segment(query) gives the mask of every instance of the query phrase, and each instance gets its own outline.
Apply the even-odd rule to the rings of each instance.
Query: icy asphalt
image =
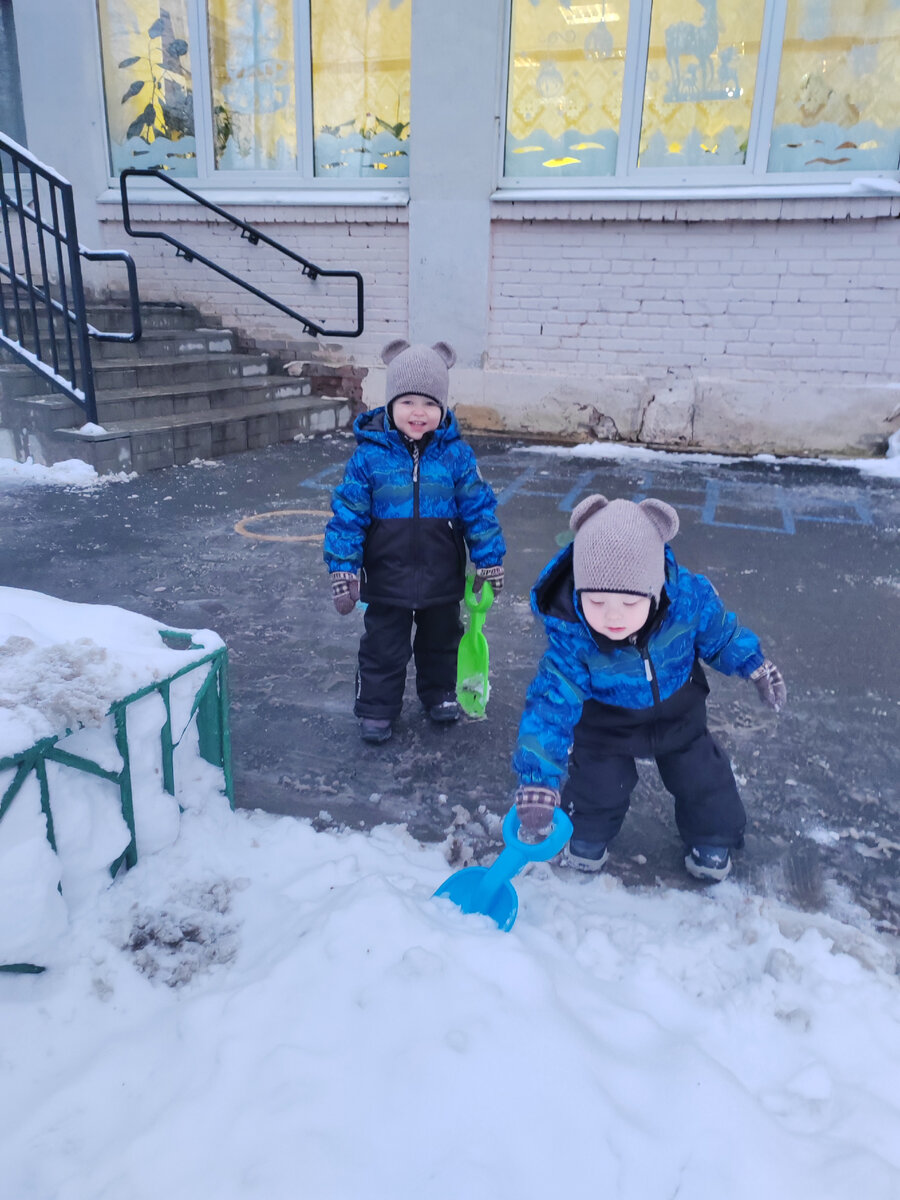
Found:
[[[710,724],[731,756],[750,820],[734,875],[753,889],[806,909],[839,912],[860,904],[886,932],[900,933],[900,636],[898,632],[900,487],[849,468],[743,462],[584,459],[493,440],[472,439],[483,473],[500,497],[499,514],[509,548],[506,588],[484,626],[491,650],[491,693],[487,718],[438,729],[425,720],[411,680],[393,741],[380,748],[361,744],[351,710],[360,613],[340,618],[332,608],[320,545],[330,497],[354,444],[349,435],[333,435],[83,489],[0,484],[4,537],[0,560],[1,582],[70,600],[111,604],[154,616],[164,625],[215,629],[230,647],[234,771],[237,805],[314,818],[321,827],[402,822],[423,842],[447,838],[457,862],[497,850],[498,822],[516,785],[509,763],[524,694],[543,649],[543,636],[530,615],[528,592],[539,571],[567,536],[568,515],[580,498],[595,492],[635,499],[658,495],[679,509],[683,525],[673,547],[682,563],[709,576],[731,609],[760,636],[767,653],[781,667],[789,690],[788,709],[778,717],[761,708],[751,685],[711,673]],[[630,885],[699,886],[686,878],[669,800],[652,764],[640,764],[640,781],[607,869]]]

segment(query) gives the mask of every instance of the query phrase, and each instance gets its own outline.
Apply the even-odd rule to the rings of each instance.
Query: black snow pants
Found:
[[[408,664],[411,656],[415,658],[417,695],[426,709],[456,697],[458,647],[463,632],[458,601],[417,610],[370,602],[365,611],[365,631],[360,641],[354,714],[359,717],[393,720],[400,714]],[[415,625],[415,637],[410,641],[413,621]]]
[[[607,844],[621,828],[638,777],[634,759],[655,759],[664,785],[674,798],[676,826],[686,846],[701,844],[737,848],[742,844],[746,818],[728,758],[707,728],[706,699],[709,689],[701,667],[696,663],[689,681],[675,694],[650,709],[626,709],[587,700],[575,730],[567,780],[561,801],[573,820],[574,838]]]

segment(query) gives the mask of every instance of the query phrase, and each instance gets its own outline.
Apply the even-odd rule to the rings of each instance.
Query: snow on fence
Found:
[[[177,837],[181,810],[194,792],[223,791],[233,804],[228,716],[227,648],[215,632],[165,629],[149,618],[109,606],[74,604],[33,592],[0,587],[0,971],[38,971],[56,939],[63,934],[71,912],[144,854],[169,846]]]

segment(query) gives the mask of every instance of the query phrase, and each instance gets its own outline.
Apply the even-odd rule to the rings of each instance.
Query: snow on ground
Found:
[[[49,466],[34,463],[30,457],[23,463],[0,457],[0,484],[11,483],[26,485],[44,485],[74,487],[80,489],[90,489],[114,482],[126,482],[137,478],[137,472],[111,472],[100,476],[91,465],[79,459],[64,460]],[[192,467],[222,467],[222,461],[194,459],[187,464]],[[102,427],[84,425],[81,430],[102,431]]]
[[[8,459],[0,458],[0,483],[13,482],[32,485],[46,484],[83,487],[95,486],[100,478],[94,468],[84,461],[77,459],[65,460],[49,466],[34,463],[30,457],[23,463]]]
[[[807,465],[840,467],[883,478],[900,478],[900,429],[890,436],[886,456],[881,458],[813,458],[760,454],[753,456],[732,456],[699,452],[678,452],[652,449],[636,444],[613,442],[589,442],[571,446],[537,445],[517,448],[518,452],[549,454],[572,457],[642,461],[666,461],[676,463],[698,463],[720,465],[750,461],[778,465]],[[35,464],[30,458],[25,464],[0,458],[0,483],[12,481],[27,484],[44,484],[88,487],[135,478],[135,474],[120,473],[98,476],[93,467],[77,459],[67,460],[48,467]],[[220,462],[194,459],[189,466],[220,466]],[[302,434],[293,440],[310,440]]]
[[[900,430],[888,439],[888,452],[884,458],[819,458],[788,456],[779,457],[771,454],[760,454],[752,456],[732,456],[699,452],[677,452],[653,449],[628,443],[592,441],[571,446],[537,445],[516,448],[519,453],[536,453],[590,459],[612,459],[622,461],[633,461],[706,464],[715,466],[746,462],[756,462],[773,465],[831,466],[857,470],[861,473],[886,478],[900,478]]]
[[[634,889],[610,877],[581,877],[541,864],[517,879],[520,914],[510,934],[431,895],[449,872],[442,847],[420,845],[401,828],[317,833],[308,821],[227,808],[219,774],[198,758],[195,738],[178,767],[180,817],[152,818],[159,795],[151,751],[160,716],[148,707],[129,731],[146,829],[170,822],[134,868],[111,884],[96,868],[99,843],[118,854],[121,818],[96,796],[76,796],[81,822],[93,835],[61,842],[63,921],[44,942],[43,975],[0,975],[0,1148],[4,1194],[24,1200],[361,1200],[536,1200],[556,1196],[626,1200],[895,1199],[900,1193],[900,990],[893,947],[847,905],[846,921],[789,910],[730,881],[707,890]],[[117,659],[136,615],[107,609],[108,655]],[[76,639],[69,605],[47,598],[62,642]],[[19,912],[7,871],[0,908]],[[69,796],[53,798],[62,815]]]

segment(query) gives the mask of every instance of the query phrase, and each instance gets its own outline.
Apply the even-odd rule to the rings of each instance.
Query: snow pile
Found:
[[[82,487],[95,485],[100,478],[94,468],[84,461],[79,459],[66,460],[47,466],[34,463],[30,457],[23,463],[8,459],[0,458],[0,482],[14,482],[28,484],[49,484]]]
[[[892,434],[888,441],[886,456],[882,458],[819,458],[788,456],[780,457],[770,454],[759,454],[752,456],[733,456],[702,452],[677,452],[653,449],[640,445],[615,442],[591,442],[568,446],[538,445],[517,447],[517,452],[591,459],[610,459],[620,461],[656,462],[726,465],[742,462],[752,462],[814,466],[828,466],[855,469],[861,473],[886,478],[900,478],[900,460],[897,449],[897,434]]]
[[[0,759],[16,759],[39,740],[71,733],[57,743],[58,749],[115,774],[124,768],[108,707],[152,682],[165,678],[223,645],[220,637],[208,630],[193,633],[194,648],[175,650],[162,643],[157,621],[113,607],[73,604],[31,591],[0,587]],[[33,768],[16,793],[17,761],[0,771],[0,803],[9,789],[10,799],[0,822],[0,964],[45,962],[66,927],[67,907],[98,896],[109,884],[109,868],[128,846],[131,834],[121,812],[121,793],[115,782],[56,761],[45,763],[49,807],[58,855],[50,847],[39,779]],[[204,664],[171,686],[172,728],[176,751],[176,796],[163,788],[160,737],[166,714],[161,696],[153,693],[130,705],[126,715],[135,824],[139,853],[150,853],[175,841],[179,825],[179,802],[185,789],[212,769],[197,755],[195,726],[190,724],[192,700],[210,669]],[[221,788],[221,773],[213,771],[213,789]]]
[[[169,675],[223,644],[217,634],[205,629],[193,635],[197,649],[185,651],[170,648],[160,639],[160,624],[150,618],[110,606],[69,603],[29,590],[0,587],[0,758],[20,752],[38,740],[80,725],[97,726],[102,722],[111,703]]]
[[[64,900],[52,885],[27,912],[22,900],[39,854],[56,863],[43,835],[38,794],[19,795],[0,820],[0,908],[11,933],[29,923],[45,938],[45,974],[0,976],[0,1157],[5,1195],[30,1200],[292,1200],[299,1195],[318,1200],[539,1200],[553,1196],[701,1200],[813,1197],[817,1200],[895,1200],[900,1191],[900,1003],[895,951],[847,904],[846,921],[792,911],[729,881],[709,890],[628,889],[611,876],[584,877],[540,863],[516,880],[521,910],[510,934],[431,895],[449,872],[446,846],[421,846],[401,828],[317,833],[306,820],[229,810],[218,772],[199,757],[187,690],[175,699],[173,719],[181,737],[178,804],[160,790],[158,758],[159,696],[139,700],[128,719],[141,855],[135,868],[111,883],[103,865],[122,849],[124,827],[111,783],[72,771],[55,814]],[[105,609],[107,665],[144,650],[142,617]],[[77,731],[65,744],[111,765],[118,754],[106,724]],[[87,635],[77,608],[43,597],[63,645]]]
[[[317,833],[304,821],[238,812],[211,798],[185,815],[177,843],[147,858],[75,917],[53,970],[40,977],[1,978],[0,1145],[8,1194],[36,1200],[197,1200],[287,1200],[291,1197],[508,1200],[555,1195],[755,1200],[762,1196],[815,1196],[817,1200],[894,1200],[900,1187],[896,1069],[900,1047],[895,963],[882,941],[847,926],[770,905],[729,882],[705,894],[627,890],[613,878],[564,878],[543,865],[517,881],[521,913],[510,935],[429,895],[448,872],[440,847],[422,847],[396,827],[360,833]]]

